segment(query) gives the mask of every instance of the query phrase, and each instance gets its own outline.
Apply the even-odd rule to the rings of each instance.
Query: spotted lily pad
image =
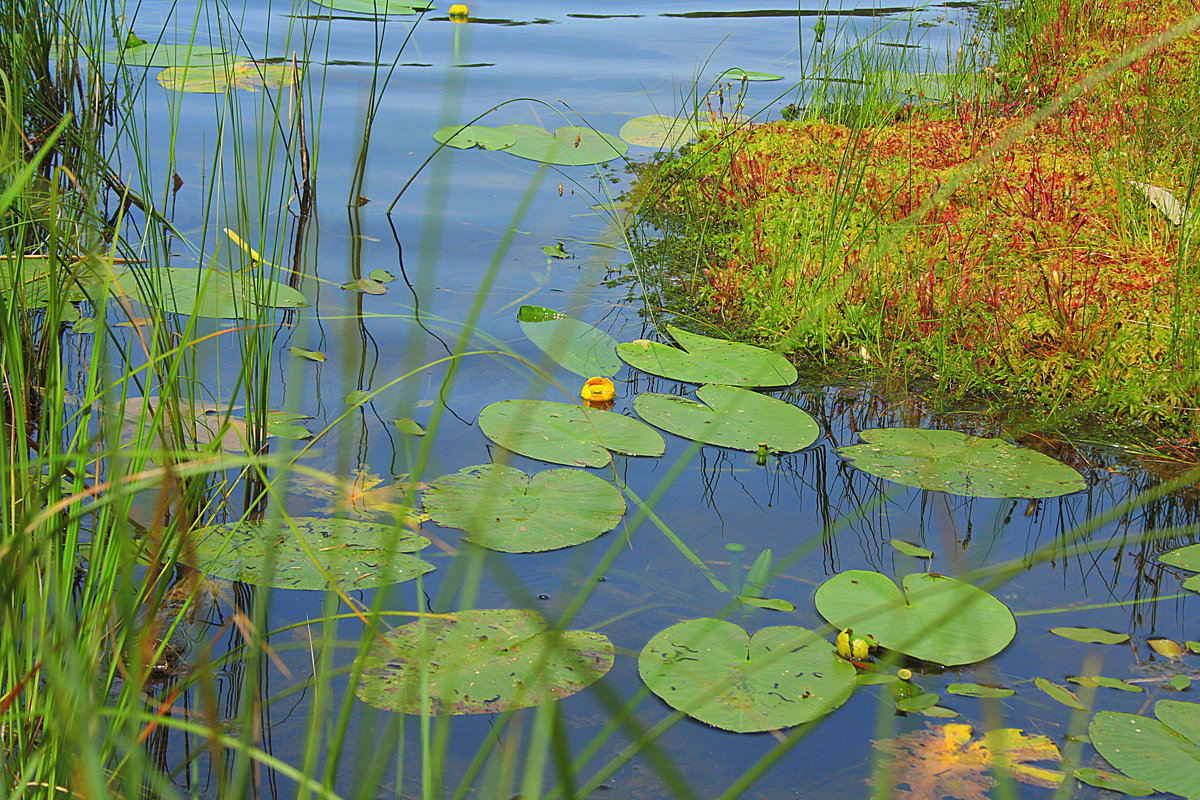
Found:
[[[532,476],[512,467],[491,464],[469,467],[436,480],[424,494],[424,508],[438,525],[465,530],[474,544],[504,552],[535,552],[557,549],[589,541],[618,525],[626,507],[619,490],[599,477],[577,469],[559,469],[544,471]]]
[[[631,145],[671,150],[698,138],[701,128],[693,119],[673,117],[655,114],[636,117],[629,120],[622,126],[619,132],[620,138]]]
[[[737,732],[768,731],[796,725],[828,714],[848,698],[855,685],[855,669],[849,662],[837,657],[831,644],[814,633],[798,626],[778,626],[761,629],[752,638],[744,629],[728,621],[706,618],[681,622],[655,634],[642,650],[638,658],[639,674],[650,689],[672,707],[714,727]]]
[[[528,707],[574,694],[604,676],[613,666],[614,648],[603,634],[585,631],[550,631],[544,619],[533,609],[471,610],[454,613],[447,618],[426,618],[396,628],[368,652],[356,695],[371,706],[411,714],[487,714]]]
[[[1193,544],[1176,549],[1160,556],[1159,560],[1169,565],[1195,572],[1200,572],[1200,544]],[[1183,582],[1183,587],[1190,590],[1200,592],[1200,574],[1188,578]]]
[[[790,452],[802,449],[814,443],[820,435],[820,428],[812,417],[797,407],[775,398],[745,389],[730,386],[706,385],[696,392],[703,404],[676,395],[645,393],[635,397],[634,408],[643,419],[662,429],[679,436],[701,442],[747,451],[756,451],[764,442],[769,451]]]
[[[207,318],[253,318],[266,308],[296,308],[306,306],[308,301],[300,292],[284,284],[245,274],[233,274],[207,269],[164,267],[124,272],[117,277],[120,288],[132,298],[147,306],[159,308],[167,312]]]
[[[1156,719],[1124,712],[1102,711],[1096,714],[1089,727],[1090,741],[1102,757],[1124,774],[1161,792],[1171,792],[1193,800],[1200,798],[1200,703],[1161,699],[1154,705]]]
[[[495,129],[515,137],[516,142],[502,151],[519,157],[548,164],[563,165],[589,165],[603,163],[624,156],[629,146],[616,137],[585,127],[571,126],[561,127],[551,133],[539,127],[525,124],[500,125]]]
[[[490,404],[479,414],[479,425],[484,434],[505,448],[529,457],[574,466],[603,467],[612,461],[609,451],[636,456],[659,456],[665,451],[665,442],[659,434],[641,422],[612,412],[562,403],[532,400],[509,400]]]
[[[607,333],[593,326],[550,309],[539,306],[524,305],[519,308],[518,319],[522,330],[533,343],[559,365],[584,378],[595,376],[613,376],[620,370],[622,363],[615,353],[616,341]]]
[[[647,340],[639,340],[618,345],[617,350],[619,356],[632,366],[646,372],[679,381],[750,387],[780,386],[792,384],[798,379],[796,369],[783,356],[760,347],[707,337],[668,325],[668,331],[681,348]]]
[[[815,593],[816,609],[835,627],[871,635],[882,647],[933,663],[949,666],[978,662],[1002,651],[1015,637],[1016,623],[1011,611],[999,600],[985,591],[965,582],[932,573],[914,573],[903,577],[903,591],[890,578],[875,572],[852,570],[834,576],[820,586]]]
[[[865,443],[838,449],[839,454],[866,472],[910,486],[968,496],[1000,498],[1042,498],[1063,495],[1084,489],[1086,484],[1082,476],[1072,468],[1036,451],[1018,447],[998,439],[976,437],[954,431],[910,428],[865,429],[859,433]]]
[[[219,94],[235,89],[256,92],[264,88],[277,89],[295,84],[299,77],[299,70],[290,63],[266,63],[243,60],[231,63],[211,65],[185,65],[165,69],[156,76],[156,80],[167,89],[181,92]]]
[[[476,147],[488,150],[500,150],[510,147],[515,144],[517,140],[515,135],[490,126],[474,125],[451,125],[436,130],[433,134],[433,138],[441,144],[460,149],[467,149]]]
[[[330,587],[322,568],[330,574],[337,585],[346,590],[371,588],[408,580],[435,569],[432,565],[411,554],[429,545],[429,540],[409,531],[369,522],[311,517],[292,517],[207,527],[195,532],[195,539],[185,557],[197,569],[222,578],[275,588],[323,590]]]

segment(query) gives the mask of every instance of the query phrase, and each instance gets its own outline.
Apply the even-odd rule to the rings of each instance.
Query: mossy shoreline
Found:
[[[885,103],[860,111],[857,121],[835,121],[829,112],[787,122],[748,125],[721,136],[709,135],[676,157],[642,171],[643,217],[655,233],[640,251],[652,290],[663,307],[723,336],[771,344],[801,362],[881,379],[893,387],[920,387],[942,407],[982,406],[1055,425],[1089,422],[1148,428],[1177,443],[1195,443],[1200,432],[1200,223],[1186,211],[1200,165],[1200,41],[1193,33],[1117,72],[1003,151],[913,224],[913,212],[1043,103],[1138,43],[1200,12],[1200,2],[1033,1],[1001,22],[993,67],[969,77],[983,92],[938,103]],[[892,235],[898,225],[913,225],[898,238]]]

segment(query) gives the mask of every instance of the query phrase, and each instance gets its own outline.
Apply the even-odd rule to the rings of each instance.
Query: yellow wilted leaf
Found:
[[[1172,640],[1165,638],[1155,638],[1147,640],[1147,644],[1158,654],[1169,658],[1178,658],[1182,657],[1184,650],[1180,644]]]
[[[952,797],[961,800],[987,800],[989,789],[993,786],[992,771],[1005,770],[1017,780],[1033,785],[1055,787],[1063,780],[1063,773],[1052,769],[1034,766],[1027,762],[1062,760],[1058,748],[1047,736],[1030,736],[1018,729],[996,729],[974,739],[971,725],[951,723],[900,736],[894,739],[875,742],[876,748],[895,757],[888,778],[894,797],[900,800],[939,800]]]

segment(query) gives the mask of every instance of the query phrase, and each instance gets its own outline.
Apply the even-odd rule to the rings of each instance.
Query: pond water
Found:
[[[253,1],[237,7],[141,2],[133,27],[146,40],[165,30],[167,42],[220,28],[243,55],[308,61],[304,95],[309,155],[318,165],[314,204],[298,222],[296,190],[267,94],[179,95],[144,79],[138,164],[126,149],[122,174],[150,173],[149,186],[167,186],[174,171],[183,183],[169,198],[174,221],[188,239],[176,243],[176,266],[190,266],[200,251],[236,265],[242,254],[220,232],[230,227],[268,259],[295,268],[311,306],[289,317],[271,343],[277,360],[271,406],[304,413],[313,432],[338,422],[303,463],[341,475],[435,477],[496,459],[533,473],[546,464],[502,452],[475,425],[482,407],[498,399],[574,397],[581,379],[548,363],[519,327],[515,311],[524,302],[567,311],[627,342],[648,335],[635,282],[620,228],[589,206],[614,200],[630,183],[620,160],[601,167],[545,167],[498,152],[444,149],[427,165],[434,130],[486,114],[484,124],[587,125],[614,134],[629,117],[721,103],[730,112],[739,88],[707,94],[721,72],[732,67],[778,74],[783,80],[746,84],[743,113],[778,119],[780,107],[796,100],[802,61],[864,41],[911,45],[917,64],[942,64],[970,31],[971,12],[957,2],[917,9],[664,0],[593,0],[558,4],[477,0],[465,25],[450,22],[442,5],[423,17],[305,19],[323,9]],[[1195,496],[1173,494],[1086,526],[1156,480],[1148,473],[1075,461],[1089,482],[1086,491],[1048,500],[992,500],[905,488],[853,468],[834,452],[864,428],[922,424],[913,404],[873,397],[852,387],[806,386],[772,393],[814,414],[823,431],[814,447],[756,464],[755,455],[668,438],[663,458],[616,458],[621,481],[653,504],[658,518],[735,593],[759,553],[771,549],[778,573],[762,593],[795,603],[794,614],[750,608],[719,591],[652,522],[563,551],[454,560],[460,532],[424,524],[439,544],[424,554],[438,570],[387,593],[356,592],[354,598],[397,611],[532,607],[551,618],[566,609],[618,536],[627,536],[571,626],[604,632],[617,646],[616,664],[602,684],[559,703],[571,753],[579,753],[605,728],[610,697],[622,702],[643,693],[635,656],[652,634],[682,619],[721,615],[752,631],[770,625],[822,626],[812,600],[815,587],[835,572],[864,568],[895,576],[924,569],[924,561],[896,553],[890,539],[921,543],[935,552],[929,569],[951,576],[1007,561],[1021,566],[995,593],[1018,615],[1018,637],[1002,654],[983,663],[915,678],[929,692],[958,680],[1012,686],[1017,695],[991,703],[943,694],[942,703],[976,728],[1020,727],[1064,741],[1082,732],[1088,716],[1051,700],[1030,682],[1038,676],[1059,683],[1088,669],[1120,678],[1150,678],[1139,695],[1100,689],[1094,707],[1141,711],[1153,697],[1182,696],[1158,677],[1196,669],[1196,656],[1165,662],[1146,647],[1145,638],[1200,639],[1188,620],[1196,605],[1153,557],[1184,539],[1144,544],[1144,532],[1193,522]],[[733,735],[685,718],[661,735],[659,747],[692,797],[714,797],[763,759],[778,759],[743,796],[769,798],[868,797],[876,740],[942,721],[894,714],[887,688],[870,687],[784,750],[772,734]],[[307,735],[331,731],[343,706],[344,684],[289,690],[313,672],[312,652],[278,635],[280,665],[262,664],[263,697],[264,747],[286,763],[303,763]],[[421,795],[419,722],[407,719],[407,747],[392,740],[396,721],[353,700],[339,787],[349,796],[362,791],[360,766],[387,759],[377,796]],[[427,777],[453,789],[493,730],[493,715],[454,718],[444,773]],[[605,797],[666,797],[661,766],[638,755],[604,778]],[[271,591],[269,628],[297,625],[339,610],[320,592]],[[206,387],[217,402],[232,402],[240,366],[236,348],[213,344]],[[681,392],[683,385],[626,370],[617,376],[617,412],[629,413],[637,391]],[[1058,625],[1100,627],[1133,634],[1133,646],[1078,645],[1047,633]],[[581,783],[629,744],[625,730],[599,742]],[[208,761],[180,773],[179,781],[201,797],[219,784]],[[228,666],[221,706],[231,714],[247,700],[238,663]],[[370,295],[339,288],[377,269],[396,275],[383,295]],[[325,501],[300,487],[281,500],[292,514],[325,514]],[[651,694],[638,704],[635,721],[648,728],[671,712]],[[162,732],[167,763],[183,763],[195,743]],[[256,786],[263,795],[292,794],[290,781],[276,773]],[[396,431],[396,417],[412,418],[430,431],[423,439]],[[342,420],[349,392],[382,390]],[[452,371],[445,357],[459,349],[503,351],[462,357]],[[967,414],[938,423],[985,433]],[[324,352],[321,364],[288,355],[291,347]],[[571,258],[552,258],[542,249],[559,241]],[[343,623],[339,638],[358,639],[357,621]],[[824,14],[829,28],[818,45],[812,28]],[[276,95],[284,119],[296,95]],[[654,150],[633,146],[629,159],[649,159]],[[336,664],[350,663],[354,649],[331,655]],[[540,364],[555,381],[540,376],[524,362]]]

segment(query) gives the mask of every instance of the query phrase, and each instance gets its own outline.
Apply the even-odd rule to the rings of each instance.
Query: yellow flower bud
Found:
[[[610,379],[602,377],[588,378],[583,386],[580,395],[586,406],[606,410],[612,407],[615,396],[615,386]]]
[[[453,4],[449,9],[449,16],[452,21],[459,22],[466,22],[469,14],[469,8],[464,4]]]
[[[864,661],[870,658],[871,643],[868,639],[862,638],[856,638],[851,641],[851,652],[853,660]]]
[[[836,636],[836,646],[837,654],[843,658],[848,659],[852,658],[851,641],[852,629],[844,629]]]

